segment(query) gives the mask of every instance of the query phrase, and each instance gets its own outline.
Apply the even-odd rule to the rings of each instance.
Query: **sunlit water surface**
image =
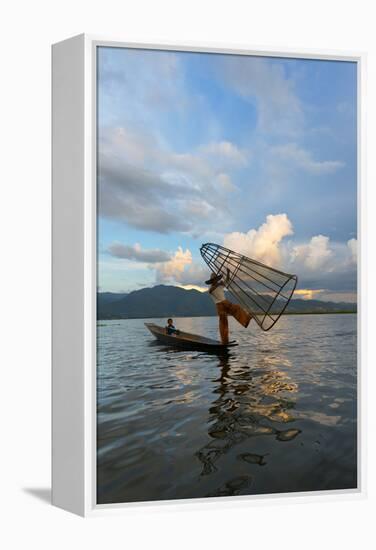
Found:
[[[246,330],[231,320],[231,336],[240,343],[226,357],[191,351],[178,351],[157,344],[144,325],[145,320],[98,321],[97,418],[97,503],[105,503],[340,489],[356,487],[356,315],[343,315],[284,316],[270,332],[263,333],[255,323]],[[217,318],[175,318],[175,324],[182,330],[217,338]],[[165,324],[165,319],[153,320],[156,324]]]

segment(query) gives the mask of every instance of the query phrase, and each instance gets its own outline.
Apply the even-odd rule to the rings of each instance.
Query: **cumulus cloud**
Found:
[[[312,274],[328,281],[332,287],[338,281],[338,286],[346,287],[346,280],[349,281],[349,287],[356,285],[356,271],[357,255],[356,253],[357,243],[356,239],[352,239],[345,243],[331,241],[328,236],[318,235],[311,238],[309,242],[292,246],[290,254],[290,264],[291,268],[301,272],[305,278],[310,278]]]
[[[170,260],[148,266],[156,271],[156,282],[160,283],[175,284],[187,288],[195,288],[199,290],[204,290],[203,283],[208,277],[208,268],[203,263],[199,263],[193,260],[192,254],[189,249],[183,250],[183,248],[179,246],[175,253],[171,256]]]
[[[356,239],[352,239],[346,243],[339,243],[330,241],[329,237],[324,235],[315,235],[307,242],[297,244],[293,242],[293,225],[286,213],[268,215],[264,223],[256,229],[252,228],[247,233],[235,232],[225,234],[223,241],[223,246],[286,272],[298,274],[299,284],[296,296],[305,299],[329,299],[334,292],[336,297],[342,295],[345,300],[347,295],[352,301],[356,291],[356,270],[353,265],[356,261]],[[207,279],[209,274],[207,266],[202,262],[197,262],[189,249],[184,250],[179,246],[175,253],[171,255],[168,260],[149,264],[150,269],[155,270],[157,283],[174,284],[188,288],[204,289],[203,281]]]
[[[291,251],[286,271],[292,272],[297,274],[299,278],[299,287],[316,291],[321,290],[315,297],[322,300],[343,301],[355,301],[356,297],[357,277],[356,268],[352,251],[347,243],[342,243],[331,241],[328,236],[318,235],[311,238],[308,243],[302,243],[291,247]]]
[[[299,281],[296,297],[311,299],[355,301],[356,293],[356,238],[344,243],[331,242],[328,236],[322,235],[313,236],[308,242],[296,244],[292,241],[293,225],[286,214],[270,214],[258,229],[250,229],[247,233],[233,232],[225,235],[223,242],[224,246],[269,265],[298,275]],[[107,249],[112,256],[136,262],[143,262],[155,275],[155,283],[172,284],[186,288],[194,288],[205,291],[204,281],[208,278],[209,270],[204,262],[195,260],[190,249],[179,246],[174,253],[156,249],[144,249],[137,243],[131,246],[113,242]]]
[[[139,243],[137,243],[132,246],[122,244],[117,242],[112,244],[108,247],[108,251],[110,255],[118,258],[125,259],[134,260],[139,262],[150,263],[165,262],[170,260],[170,254],[166,252],[159,249],[142,249]]]
[[[323,235],[319,235],[311,238],[310,242],[307,244],[300,245],[293,248],[292,256],[293,260],[301,261],[304,265],[310,269],[315,270],[323,267],[328,264],[328,261],[333,254],[332,250],[329,247],[329,238]]]
[[[351,302],[356,292],[356,270],[353,265],[356,261],[356,239],[352,239],[346,243],[331,242],[328,236],[322,235],[313,236],[309,241],[297,244],[289,237],[293,235],[293,225],[286,214],[270,215],[266,216],[266,221],[257,229],[251,229],[246,233],[235,232],[225,235],[223,243],[226,247],[271,266],[276,267],[288,273],[294,273],[298,275],[299,283],[297,294],[305,299],[317,298],[328,299],[335,291],[337,299],[341,292],[344,299],[348,296]]]
[[[312,159],[312,153],[300,147],[295,143],[287,143],[287,144],[276,146],[272,148],[271,152],[279,158],[292,163],[296,166],[309,173],[314,175],[329,174],[335,172],[344,166],[343,161],[333,160],[319,161]]]
[[[209,272],[208,268],[201,263],[199,263],[192,261],[192,263],[186,267],[179,277],[178,281],[181,286],[189,287],[195,286],[202,289],[207,288],[203,285],[205,280],[209,279]]]
[[[192,263],[192,255],[189,249],[184,250],[179,246],[177,250],[174,254],[169,261],[162,262],[152,267],[156,269],[157,282],[175,282],[180,280],[186,266]]]
[[[230,249],[260,261],[268,265],[277,266],[281,265],[282,255],[282,251],[280,245],[283,238],[293,234],[293,229],[292,224],[285,213],[274,215],[271,214],[266,217],[266,222],[257,229],[250,229],[247,233],[235,232],[225,235],[224,240],[224,246]]]
[[[180,245],[174,253],[158,249],[143,249],[139,243],[132,245],[126,245],[119,242],[114,242],[107,248],[107,252],[114,258],[128,260],[134,263],[135,270],[138,262],[142,263],[155,273],[155,283],[172,284],[186,288],[195,288],[198,290],[205,290],[203,283],[209,276],[208,268],[203,264],[193,260],[191,251],[188,249],[184,250]],[[118,264],[109,263],[109,268],[122,271],[124,268]],[[127,270],[132,268],[132,263],[127,263]],[[103,261],[101,265],[106,265]]]

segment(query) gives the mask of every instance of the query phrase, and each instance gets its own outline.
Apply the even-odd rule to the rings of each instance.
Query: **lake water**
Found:
[[[270,332],[265,333],[253,322],[246,330],[230,319],[231,336],[240,344],[224,357],[201,352],[179,351],[159,345],[144,325],[145,320],[98,321],[97,425],[97,503],[106,503],[322,490],[353,488],[357,485],[356,442],[356,315],[311,315],[283,316]],[[217,338],[217,319],[213,317],[175,319],[175,325],[182,330]],[[151,319],[154,323],[164,325],[165,319]]]

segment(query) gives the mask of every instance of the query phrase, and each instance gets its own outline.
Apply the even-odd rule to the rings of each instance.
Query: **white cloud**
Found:
[[[303,263],[304,266],[312,270],[316,270],[323,267],[328,264],[328,260],[332,257],[333,253],[329,246],[329,238],[322,235],[311,237],[310,243],[296,246],[293,249],[292,258]]]
[[[285,161],[291,162],[298,167],[309,173],[317,175],[333,173],[345,165],[342,161],[335,160],[317,161],[312,158],[312,153],[300,147],[295,143],[288,143],[283,145],[277,146],[272,148],[271,152],[279,158]]]
[[[208,278],[209,270],[202,262],[198,263],[193,260],[191,251],[188,249],[184,250],[180,246],[168,261],[158,263],[149,265],[150,269],[155,270],[156,276],[156,282],[161,283],[174,284],[186,288],[195,288],[200,290],[204,290],[203,282]]]
[[[190,265],[186,266],[179,279],[179,284],[186,286],[192,286],[192,285],[201,287],[201,289],[204,288],[203,284],[205,280],[207,280],[209,276],[209,271],[207,267],[202,263],[197,263],[193,261]]]
[[[286,214],[271,215],[266,216],[266,222],[257,229],[251,229],[246,233],[235,232],[225,235],[223,242],[224,246],[273,267],[278,268],[288,273],[295,273],[298,277],[298,296],[300,295],[306,299],[318,298],[327,300],[331,293],[336,292],[337,299],[342,292],[344,300],[347,295],[349,301],[353,301],[356,285],[356,271],[353,266],[356,261],[356,240],[352,239],[347,243],[331,242],[328,236],[320,235],[313,236],[308,242],[296,243],[292,239],[285,239],[293,234],[293,225]]]
[[[353,266],[356,261],[356,238],[344,243],[331,242],[328,236],[320,235],[313,236],[309,241],[297,244],[285,237],[293,236],[293,226],[287,215],[283,214],[268,215],[265,222],[258,229],[250,229],[247,233],[233,232],[225,235],[223,241],[224,246],[268,265],[279,268],[285,272],[298,274],[299,284],[296,296],[305,299],[339,299],[353,301],[356,294],[356,271]],[[205,290],[204,281],[208,278],[209,270],[205,264],[194,260],[190,249],[179,246],[174,253],[167,252],[157,249],[144,249],[138,244],[131,246],[114,243],[108,249],[114,257],[135,260],[134,265],[139,267],[141,261],[154,274],[156,283],[172,284],[186,288],[195,288]]]
[[[271,214],[266,217],[266,222],[257,229],[250,229],[247,233],[235,232],[225,235],[224,242],[225,247],[272,266],[280,266],[282,259],[282,251],[280,245],[283,238],[293,234],[293,229],[292,224],[285,213],[274,215]]]
[[[157,280],[159,282],[175,282],[180,280],[186,266],[192,263],[192,255],[189,249],[184,250],[179,246],[177,250],[170,260],[156,264],[152,266],[156,270]]]

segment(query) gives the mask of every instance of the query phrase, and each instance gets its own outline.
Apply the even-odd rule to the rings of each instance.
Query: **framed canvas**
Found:
[[[52,493],[54,505],[84,516],[135,505],[206,506],[210,503],[254,503],[265,497],[276,499],[358,498],[364,494],[363,413],[362,321],[364,317],[363,232],[363,181],[364,54],[282,51],[199,44],[133,44],[80,35],[52,46],[53,313]]]

